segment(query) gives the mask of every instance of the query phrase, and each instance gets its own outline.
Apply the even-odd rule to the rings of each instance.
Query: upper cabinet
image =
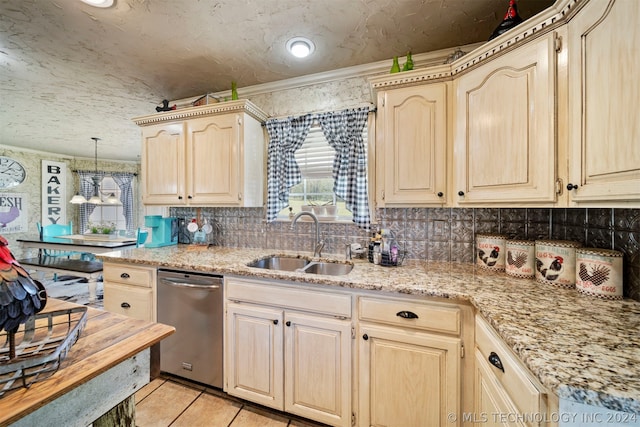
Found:
[[[144,204],[175,206],[187,205],[196,206],[230,206],[259,207],[263,205],[264,181],[264,158],[265,148],[264,135],[261,124],[268,116],[248,101],[242,100],[172,111],[134,119],[135,123],[142,126],[142,196]]]
[[[637,115],[640,110],[640,57],[638,50],[640,43],[640,2],[615,0],[589,1],[568,24],[569,110],[569,202],[574,205],[614,202],[619,205],[630,202],[637,206],[640,199],[640,126]]]
[[[373,87],[378,88],[377,101],[378,114],[376,134],[376,202],[378,206],[436,206],[446,204],[447,168],[446,155],[448,134],[447,115],[447,99],[450,83],[441,81],[423,83],[417,86],[398,87],[419,77],[426,77],[418,72],[379,77],[371,80]]]
[[[454,199],[459,205],[474,204],[553,204],[556,200],[556,147],[555,114],[556,64],[556,33],[551,32],[470,70],[455,80],[454,84],[456,89],[453,165],[454,180],[453,185]]]

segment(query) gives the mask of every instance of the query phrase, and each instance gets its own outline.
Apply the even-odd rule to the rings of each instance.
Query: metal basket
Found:
[[[0,341],[3,345],[0,349],[0,399],[7,392],[23,387],[29,387],[32,383],[46,379],[55,373],[84,328],[87,320],[87,307],[75,307],[75,308],[60,310],[37,314],[22,325],[15,335],[15,349],[16,355],[13,359],[9,359],[9,334],[3,331],[0,335]]]

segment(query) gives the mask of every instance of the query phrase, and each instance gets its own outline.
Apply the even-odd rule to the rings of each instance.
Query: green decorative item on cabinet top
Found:
[[[238,100],[237,85],[238,84],[234,81],[232,81],[231,98],[233,100]]]
[[[400,72],[400,67],[398,61],[398,57],[394,55],[392,67],[391,68],[390,73],[395,73]]]
[[[406,61],[403,67],[402,71],[408,71],[413,70],[414,64],[412,58],[411,51],[407,52]]]

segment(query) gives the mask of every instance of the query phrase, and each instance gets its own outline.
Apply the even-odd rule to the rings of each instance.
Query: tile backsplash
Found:
[[[531,239],[554,239],[579,241],[586,247],[595,247],[618,250],[624,253],[624,296],[640,301],[640,209],[598,208],[406,208],[384,208],[377,211],[378,227],[394,230],[397,239],[407,252],[407,258],[412,259],[473,263],[475,254],[475,234],[489,232],[507,234],[510,238]],[[214,225],[214,232],[207,236],[208,241],[216,245],[234,247],[313,251],[314,222],[299,221],[293,231],[288,220],[265,224],[262,208],[200,208],[201,215]],[[326,243],[323,253],[344,255],[346,243],[359,242],[364,245],[369,235],[350,223],[320,223],[320,229]],[[189,243],[193,234],[186,231],[186,223],[197,216],[195,208],[171,208],[170,214],[181,219],[180,243]]]

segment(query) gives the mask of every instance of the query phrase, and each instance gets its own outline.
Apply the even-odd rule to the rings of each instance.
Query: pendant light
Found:
[[[103,202],[100,196],[101,193],[100,188],[100,184],[102,177],[98,175],[97,146],[100,138],[92,137],[95,146],[94,161],[95,172],[91,179],[92,180],[94,189],[93,194],[88,201],[85,197],[78,193],[71,198],[70,203],[73,204],[81,204],[88,203],[96,205],[110,204],[111,205],[122,205],[113,192],[109,194],[108,198]]]

